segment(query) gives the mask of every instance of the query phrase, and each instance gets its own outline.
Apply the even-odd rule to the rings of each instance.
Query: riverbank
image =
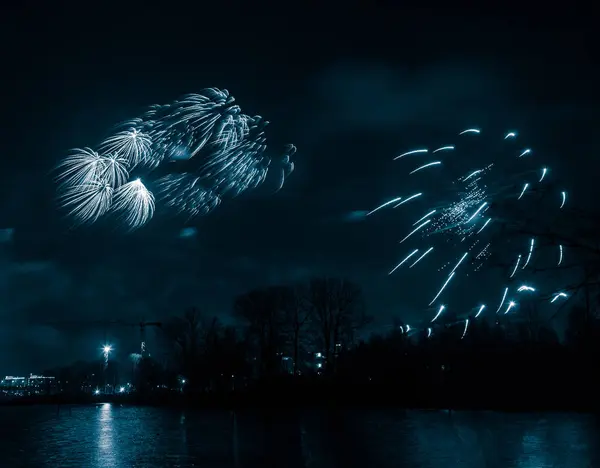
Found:
[[[185,394],[169,391],[146,394],[129,393],[125,394],[105,394],[97,395],[85,394],[69,395],[65,394],[23,397],[0,401],[0,406],[41,405],[86,405],[102,403],[112,403],[126,405],[186,407],[233,409],[254,408],[316,408],[320,407],[361,408],[391,407],[401,409],[470,410],[489,410],[509,412],[554,411],[597,412],[598,408],[593,395],[586,391],[572,392],[563,392],[558,398],[554,392],[539,393],[525,392],[520,389],[503,394],[496,392],[485,395],[478,394],[475,388],[473,392],[459,392],[448,389],[422,389],[417,392],[408,392],[404,389],[374,386],[357,387],[321,386],[314,388],[287,386],[283,387],[265,387],[241,392],[221,393],[205,393]]]

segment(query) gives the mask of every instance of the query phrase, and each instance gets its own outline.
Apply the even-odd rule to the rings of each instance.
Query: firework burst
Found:
[[[153,217],[155,210],[154,189],[158,196],[155,202],[177,214],[184,214],[190,218],[208,213],[217,207],[225,197],[238,195],[263,184],[270,168],[277,167],[279,191],[294,167],[291,159],[297,149],[292,145],[286,146],[282,156],[274,163],[267,154],[265,128],[268,123],[259,116],[251,117],[242,113],[227,90],[209,88],[198,94],[189,94],[170,104],[153,106],[140,117],[123,123],[95,149],[89,148],[77,149],[59,164],[57,177],[61,204],[78,223],[91,223],[111,212],[117,213],[130,229],[140,228]]]
[[[368,212],[366,216],[389,216],[393,212],[411,220],[405,233],[399,236],[400,257],[388,275],[417,275],[429,268],[425,286],[430,292],[422,304],[432,310],[431,323],[440,320],[448,309],[456,306],[462,315],[478,317],[490,311],[505,315],[519,309],[519,297],[538,294],[538,290],[529,284],[533,269],[541,264],[558,266],[563,260],[563,246],[545,244],[530,233],[542,226],[548,226],[552,219],[567,202],[567,193],[557,188],[548,168],[540,164],[532,150],[521,145],[516,132],[488,136],[479,129],[471,128],[460,132],[452,143],[431,148],[419,148],[403,152],[393,159],[405,169],[407,191],[405,195],[397,194]],[[494,284],[499,291],[488,308],[478,295]],[[566,292],[550,292],[551,302],[566,298]],[[459,321],[465,325],[463,336],[468,332],[469,320]],[[501,272],[502,284],[498,287],[498,268]],[[492,284],[488,272],[495,270]],[[432,266],[437,273],[431,275]]]

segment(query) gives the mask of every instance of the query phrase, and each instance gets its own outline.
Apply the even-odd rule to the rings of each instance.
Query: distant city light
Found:
[[[100,392],[99,388],[98,390],[97,388],[94,392],[95,395],[98,395]]]
[[[322,353],[318,352],[317,354],[316,352],[316,357],[319,358],[323,357],[322,356]]]
[[[54,378],[56,377],[31,374],[30,375],[29,377],[11,376],[5,376],[4,381],[23,381],[27,380],[46,379],[56,379]]]
[[[126,390],[125,389],[124,387],[120,387],[119,392],[122,393]]]

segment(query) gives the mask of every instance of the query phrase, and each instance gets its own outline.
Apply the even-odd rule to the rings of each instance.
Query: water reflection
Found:
[[[589,460],[595,458],[592,449],[594,442],[589,436],[589,431],[578,422],[565,418],[555,418],[549,419],[542,419],[533,427],[528,429],[522,436],[520,453],[517,464],[518,468],[530,468],[564,466],[591,466]]]
[[[141,408],[104,404],[97,407],[76,407],[70,412],[49,407],[1,408],[0,445],[3,455],[1,466],[36,467],[129,467],[200,466],[245,468],[277,466],[313,468],[456,467],[582,468],[600,466],[600,458],[596,444],[600,437],[598,422],[591,416],[567,414],[530,415],[481,412],[399,411],[335,411],[271,412],[180,411],[156,408]]]
[[[451,467],[480,468],[512,467],[529,468],[571,468],[600,466],[600,456],[596,443],[600,433],[593,417],[584,415],[560,414],[546,416],[484,412],[394,411],[355,411],[336,415],[333,421],[317,411],[306,417],[312,420],[309,426],[322,428],[321,434],[306,438],[312,458],[325,461],[315,467],[419,467],[440,468]]]
[[[119,444],[115,442],[115,438],[113,420],[112,407],[110,403],[104,403],[99,408],[100,414],[98,418],[98,430],[96,456],[98,466],[118,466],[120,458],[119,453]]]

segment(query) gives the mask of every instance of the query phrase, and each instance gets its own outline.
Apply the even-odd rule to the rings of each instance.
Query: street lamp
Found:
[[[102,349],[103,350],[104,364],[104,377],[105,383],[104,388],[106,394],[107,386],[107,371],[108,365],[109,355],[112,350],[112,346],[108,344],[105,344]]]

